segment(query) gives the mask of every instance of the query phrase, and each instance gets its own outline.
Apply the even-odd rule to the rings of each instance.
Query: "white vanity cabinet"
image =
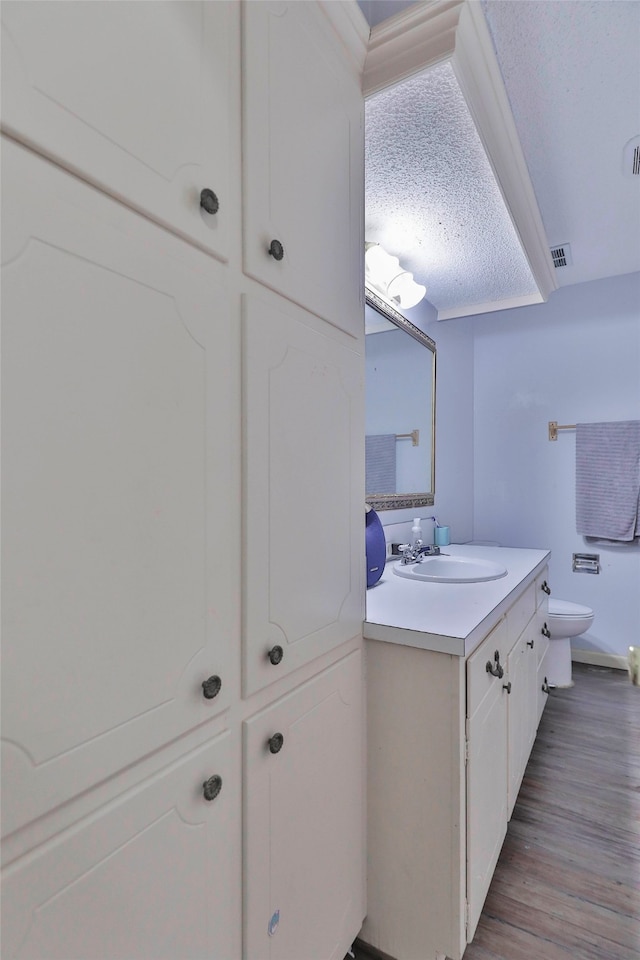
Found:
[[[368,912],[360,938],[396,960],[438,960],[442,956],[459,960],[474,934],[503,842],[539,720],[538,672],[547,641],[543,633],[546,594],[540,589],[547,572],[538,550],[522,581],[504,594],[494,612],[484,617],[488,632],[467,656],[446,653],[447,638],[426,633],[423,648],[413,643],[402,641],[402,611],[385,641],[383,626],[365,624],[365,632],[376,632],[377,640],[367,640],[368,776]],[[454,596],[439,585],[431,596],[423,595],[424,620],[429,623],[429,605],[455,604]],[[476,588],[452,585],[450,591]],[[406,586],[400,586],[404,597],[410,597]],[[394,590],[393,574],[386,589]]]
[[[364,112],[359,75],[335,41],[331,19],[348,13],[343,4],[300,3],[295,0],[267,0],[246,3],[243,8],[243,106],[244,268],[249,275],[354,336],[360,338],[363,312],[363,218],[362,213]]]
[[[222,2],[113,3],[108,0],[86,3],[69,0],[2,3],[2,129],[198,246],[225,260],[229,252],[229,226],[234,215],[229,187],[231,159],[232,108],[230,72],[239,58],[238,3]],[[206,195],[203,201],[218,212],[209,214],[201,204],[202,190],[212,191],[216,199]]]

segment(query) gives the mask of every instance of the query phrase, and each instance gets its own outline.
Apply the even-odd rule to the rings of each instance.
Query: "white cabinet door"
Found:
[[[364,817],[361,653],[357,651],[244,723],[245,888],[244,955],[252,960],[341,960],[361,927],[364,911],[362,860]]]
[[[221,265],[20,146],[6,141],[2,153],[2,220],[3,559],[3,829],[8,833],[220,712],[229,704],[229,646],[238,627],[238,585],[216,548],[219,537],[232,550],[238,527],[236,428],[230,417],[220,415],[234,382],[232,331]],[[215,699],[205,699],[202,683],[212,675],[222,678],[222,689]]]
[[[243,386],[245,526],[244,539],[244,691],[247,696],[360,633],[362,627],[364,586],[363,357],[343,344],[346,338],[326,325],[323,334],[307,324],[301,310],[289,304],[286,311],[247,297],[244,304],[243,349]],[[276,647],[283,653],[282,659],[274,664],[268,656]]]
[[[3,957],[8,960],[186,960],[229,960],[240,955],[239,891],[240,857],[237,810],[240,800],[237,766],[227,733],[221,736],[128,792],[44,845],[10,865],[4,872],[2,886]],[[209,782],[210,795],[220,792],[210,802],[204,798],[203,783]]]
[[[244,265],[247,273],[356,337],[363,333],[363,103],[359,80],[345,65],[330,25],[317,3],[279,2],[250,2],[243,4],[243,69]],[[278,261],[268,253],[272,239],[283,245],[284,257]]]
[[[239,12],[236,2],[192,2],[115,3],[108,0],[93,2],[39,2],[2,4],[2,128],[199,246],[225,259],[228,252],[228,233],[231,213],[229,197],[230,69],[239,40]],[[207,213],[200,205],[202,189],[211,189],[220,201],[218,214]]]
[[[490,676],[490,688],[467,721],[468,754],[467,773],[467,889],[468,911],[467,941],[472,941],[507,829],[507,676],[505,672],[503,678]],[[467,676],[475,676],[474,665],[488,661],[496,643],[493,634],[470,658],[467,667]],[[471,702],[476,700],[472,690],[467,694]]]
[[[510,819],[515,804],[535,736],[537,701],[536,687],[537,679],[537,658],[535,650],[535,635],[536,619],[534,616],[510,653],[507,662],[507,678],[512,687],[507,699],[508,705],[508,815]]]

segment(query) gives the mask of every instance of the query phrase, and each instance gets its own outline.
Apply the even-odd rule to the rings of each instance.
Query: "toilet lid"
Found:
[[[581,618],[593,616],[593,610],[586,606],[576,603],[564,600],[550,598],[548,604],[549,614],[555,616],[570,618]]]

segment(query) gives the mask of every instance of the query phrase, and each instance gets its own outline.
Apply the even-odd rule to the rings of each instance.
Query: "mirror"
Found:
[[[436,345],[433,340],[369,288],[365,286],[366,312],[366,500],[376,511],[433,505],[435,492],[435,423]]]

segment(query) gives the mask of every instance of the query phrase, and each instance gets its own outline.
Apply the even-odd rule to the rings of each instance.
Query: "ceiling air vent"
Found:
[[[640,176],[640,136],[636,136],[629,141],[625,146],[623,152],[623,171],[626,176],[633,177]]]
[[[570,247],[571,246],[567,243],[551,247],[550,250],[553,262],[555,268],[564,267],[573,264]]]

